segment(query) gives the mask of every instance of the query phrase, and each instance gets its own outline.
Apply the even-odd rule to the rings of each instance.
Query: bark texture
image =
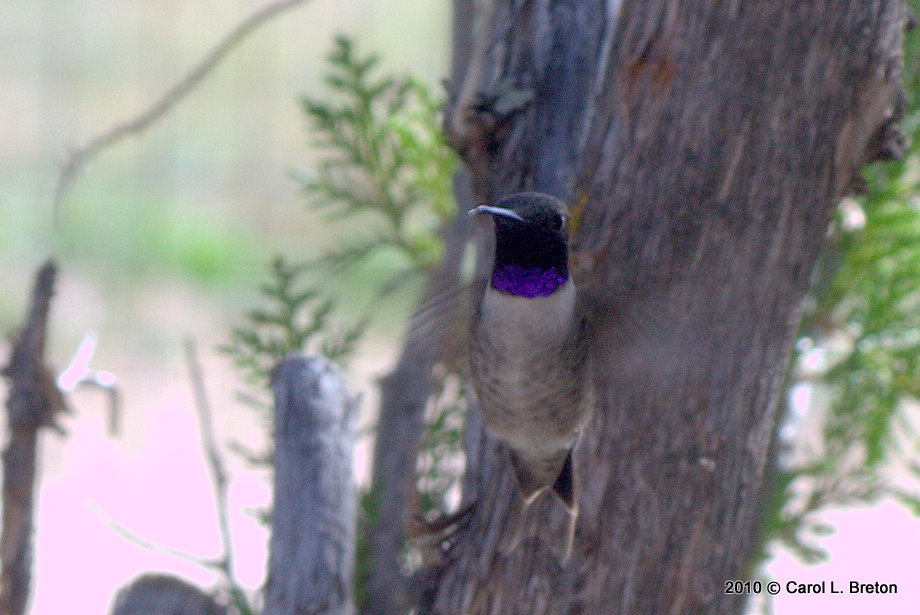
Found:
[[[322,357],[287,357],[278,367],[274,376],[275,430],[275,478],[268,574],[264,615],[346,615],[352,612],[351,593],[354,558],[355,485],[353,471],[355,401],[348,395],[340,370],[330,361]]]
[[[594,304],[596,413],[577,450],[581,511],[572,559],[563,565],[554,554],[568,519],[561,507],[545,497],[522,519],[505,458],[488,437],[470,438],[468,453],[477,476],[466,482],[478,504],[455,536],[423,612],[450,614],[671,613],[730,613],[741,609],[740,598],[722,593],[723,581],[741,577],[755,541],[760,502],[782,381],[803,299],[833,208],[864,162],[898,154],[903,144],[895,122],[903,107],[900,74],[905,7],[901,0],[787,1],[766,3],[652,0],[499,0],[482,5],[482,39],[475,41],[466,80],[451,112],[452,137],[473,171],[482,199],[526,189],[546,191],[572,203],[577,280]],[[525,538],[515,547],[507,537],[522,527]]]

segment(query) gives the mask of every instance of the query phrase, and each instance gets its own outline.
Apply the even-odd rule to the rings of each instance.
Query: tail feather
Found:
[[[573,466],[572,453],[571,449],[565,458],[562,468],[559,474],[556,478],[552,486],[552,491],[556,496],[565,506],[571,515],[577,508],[574,477]]]
[[[564,461],[563,467],[552,487],[553,494],[563,503],[569,515],[569,525],[566,537],[566,545],[562,560],[563,564],[567,563],[571,555],[573,548],[575,531],[577,520],[579,514],[573,465],[572,451],[570,450]]]
[[[525,515],[529,507],[544,490],[550,489],[556,498],[564,505],[569,517],[569,522],[561,555],[556,553],[563,565],[568,561],[573,549],[575,529],[578,516],[578,498],[571,449],[566,453],[560,465],[559,457],[544,458],[527,456],[518,451],[508,448],[509,461],[520,489],[523,500],[521,514]],[[528,533],[523,525],[523,517],[520,525],[513,531],[509,541],[507,551],[512,552]],[[530,531],[537,531],[534,526]]]
[[[508,458],[521,492],[522,505],[518,521],[510,536],[505,550],[509,553],[515,549],[525,537],[541,533],[536,525],[531,525],[533,518],[526,513],[540,494],[549,489],[562,504],[569,516],[569,522],[565,532],[561,537],[564,543],[559,545],[556,539],[549,540],[550,536],[541,536],[542,541],[550,540],[545,544],[555,546],[558,550],[550,548],[563,565],[570,559],[575,539],[575,526],[578,520],[578,495],[571,450],[562,455],[539,456],[508,448]]]
[[[572,515],[577,508],[577,492],[573,467],[572,450],[567,451],[563,457],[555,455],[548,457],[525,455],[520,451],[509,449],[509,456],[510,464],[522,494],[525,504],[531,504],[544,489],[550,489]]]
[[[525,505],[531,504],[542,491],[548,487],[545,477],[537,474],[533,471],[534,465],[514,451],[509,449],[509,455],[510,465],[514,472],[515,477],[520,489]]]

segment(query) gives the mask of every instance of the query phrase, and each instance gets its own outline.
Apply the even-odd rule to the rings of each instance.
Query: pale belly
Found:
[[[575,295],[573,286],[569,283],[554,295],[532,299],[508,296],[490,289],[484,297],[476,341],[471,347],[471,367],[474,383],[488,428],[495,435],[517,449],[566,450],[570,448],[587,413],[588,400],[585,390],[584,365],[573,364],[572,341]]]

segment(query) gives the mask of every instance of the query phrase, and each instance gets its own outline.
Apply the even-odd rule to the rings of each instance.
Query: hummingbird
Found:
[[[467,212],[472,215],[488,215],[494,220],[495,250],[490,279],[474,311],[470,337],[470,357],[471,379],[488,431],[506,444],[511,467],[519,485],[526,509],[547,488],[565,505],[574,523],[578,509],[572,453],[581,428],[590,415],[591,399],[585,302],[581,299],[570,276],[568,262],[568,209],[561,201],[549,195],[526,191],[505,197],[493,205],[480,205]]]

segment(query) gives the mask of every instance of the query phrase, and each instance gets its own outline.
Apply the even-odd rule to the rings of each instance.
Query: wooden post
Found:
[[[351,595],[354,560],[355,489],[353,471],[355,401],[347,392],[339,369],[327,358],[296,356],[287,357],[278,367],[274,376],[275,420],[275,498],[272,514],[272,532],[264,615],[346,615],[352,613]]]

